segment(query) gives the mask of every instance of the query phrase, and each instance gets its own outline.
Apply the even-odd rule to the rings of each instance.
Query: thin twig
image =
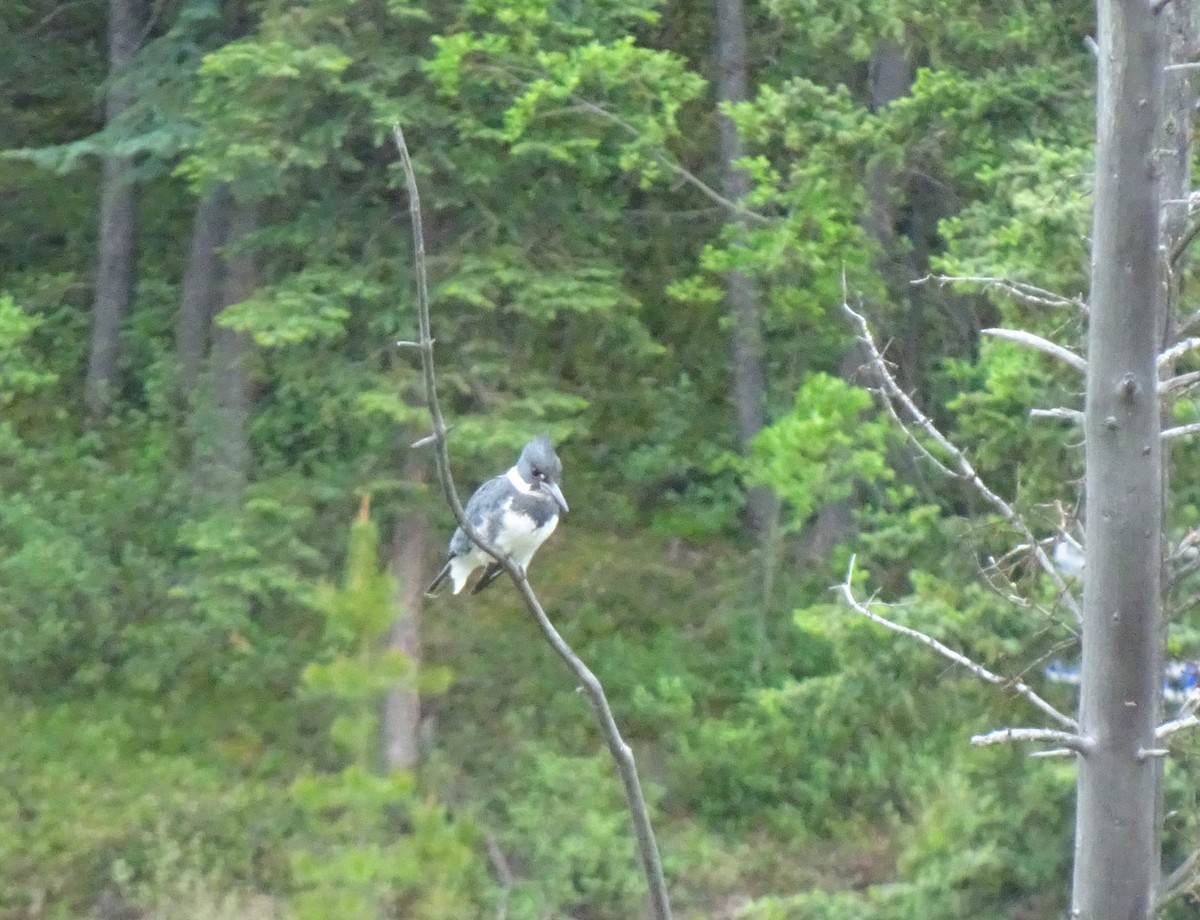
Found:
[[[505,854],[494,834],[490,829],[484,829],[484,841],[490,862],[501,885],[501,898],[496,915],[496,920],[506,920],[510,893],[517,881]]]
[[[1082,374],[1086,374],[1087,365],[1084,358],[1066,348],[1035,334],[1026,331],[1001,328],[987,328],[981,330],[981,334],[1017,343],[1055,357],[1075,370]]]
[[[971,743],[978,746],[1006,743],[1027,742],[1031,741],[1053,743],[1079,754],[1087,754],[1091,746],[1087,739],[1075,733],[1039,728],[1004,728],[983,734],[972,736]],[[1036,752],[1042,756],[1047,756],[1047,752]]]
[[[1088,310],[1086,303],[1080,298],[1069,298],[1025,282],[1001,277],[987,276],[955,276],[930,274],[911,282],[915,285],[936,282],[943,286],[949,284],[969,284],[986,287],[993,287],[1031,305],[1049,307],[1073,307],[1086,317]]]
[[[1043,570],[1052,581],[1066,605],[1078,623],[1082,623],[1082,613],[1062,575],[1041,546],[1026,522],[1007,502],[986,485],[963,452],[948,439],[919,408],[894,378],[876,344],[865,318],[849,306],[843,275],[843,309],[858,325],[861,341],[868,350],[871,360],[880,380],[886,401],[894,401],[901,406],[912,422],[948,455],[958,471],[955,477],[965,480],[1015,528],[1030,546],[1034,556]]]
[[[1074,719],[1061,712],[1045,700],[1023,681],[1004,678],[947,646],[929,635],[887,619],[869,609],[869,605],[858,601],[853,594],[852,580],[856,558],[852,555],[844,582],[831,589],[840,592],[847,603],[855,612],[886,628],[915,640],[935,650],[944,657],[966,669],[984,681],[999,686],[1009,687],[1045,714],[1060,724],[1073,731],[1078,729],[1078,725]]]
[[[436,464],[444,496],[459,525],[470,540],[499,563],[511,578],[550,645],[577,677],[591,705],[622,782],[656,920],[671,920],[671,909],[660,857],[632,751],[621,735],[601,683],[558,632],[545,613],[522,568],[488,542],[467,518],[452,479],[446,436],[448,429],[441,410],[437,394],[419,190],[410,156],[401,127],[394,125],[393,135],[406,179],[413,236],[416,283],[416,301],[425,392],[433,428]]]
[[[721,207],[743,219],[760,224],[768,223],[768,218],[723,195],[673,159],[656,149],[652,149],[651,154],[657,162],[678,176]],[[577,96],[572,97],[580,109],[601,117],[624,130],[627,134],[640,139],[641,133],[636,127],[596,103]]]

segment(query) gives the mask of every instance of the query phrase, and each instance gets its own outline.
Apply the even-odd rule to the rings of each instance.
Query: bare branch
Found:
[[[1200,865],[1200,848],[1186,858],[1163,882],[1160,887],[1160,895],[1155,899],[1154,910],[1156,914],[1169,904],[1191,891],[1195,886],[1197,870]]]
[[[1166,722],[1158,726],[1155,732],[1155,738],[1160,741],[1169,737],[1179,731],[1198,726],[1200,726],[1200,717],[1192,714],[1187,715],[1187,716]]]
[[[972,737],[971,744],[979,746],[1006,743],[1027,742],[1032,741],[1058,744],[1062,748],[1078,754],[1087,754],[1092,746],[1087,738],[1074,733],[1055,730],[1035,728],[1005,728]],[[1042,756],[1047,756],[1048,752],[1036,752]]]
[[[1082,617],[1079,606],[1062,576],[1026,523],[1009,504],[984,483],[964,453],[950,441],[916,405],[912,399],[899,385],[890,371],[875,342],[865,318],[849,306],[843,275],[843,309],[858,325],[861,341],[867,349],[874,369],[879,378],[885,402],[895,401],[918,428],[936,444],[950,459],[958,471],[955,477],[965,480],[1015,528],[1029,545],[1036,560],[1055,586],[1064,602],[1079,623]]]
[[[1031,752],[1028,756],[1032,758],[1047,758],[1069,756],[1074,756],[1079,753],[1069,748],[1057,748]]]
[[[444,496],[462,530],[472,541],[501,565],[513,581],[528,608],[550,645],[576,676],[595,713],[600,729],[622,781],[656,920],[671,920],[671,909],[660,857],[632,751],[621,735],[601,683],[561,636],[546,615],[522,568],[488,542],[466,517],[451,475],[446,436],[448,429],[441,411],[437,394],[419,190],[409,153],[401,127],[394,125],[393,136],[406,179],[413,236],[416,283],[416,301],[425,392],[433,428],[436,464]]]
[[[967,284],[995,288],[1030,305],[1046,307],[1072,307],[1086,317],[1088,310],[1086,303],[1079,297],[1069,298],[1025,282],[1001,277],[985,276],[952,276],[931,274],[911,282],[916,285],[935,281],[943,286],[947,284]]]
[[[869,604],[863,604],[853,596],[852,579],[856,557],[852,556],[844,582],[831,589],[840,592],[851,609],[875,623],[930,647],[944,657],[966,669],[984,681],[999,686],[1010,688],[1056,722],[1074,731],[1079,727],[1074,719],[1062,713],[1041,697],[1030,687],[1022,681],[1008,679],[998,675],[930,636],[915,629],[896,623],[881,616],[869,609]]]
[[[1158,389],[1160,395],[1179,395],[1200,383],[1200,371],[1194,371],[1175,376],[1160,383]]]
[[[496,920],[503,920],[507,917],[510,892],[517,882],[516,877],[503,850],[493,832],[489,829],[484,829],[484,841],[489,860],[495,872],[501,887],[500,903],[497,909]]]
[[[1200,233],[1200,222],[1192,222],[1171,247],[1168,256],[1168,267],[1175,267],[1188,248]],[[1200,63],[1186,66],[1200,67]]]
[[[989,328],[981,330],[982,334],[1017,343],[1052,356],[1058,359],[1083,375],[1086,373],[1086,362],[1084,358],[1066,348],[1035,334],[1021,330],[1013,330],[1001,328]]]
[[[1178,342],[1161,352],[1157,358],[1157,365],[1160,369],[1177,360],[1188,353],[1200,347],[1200,337],[1189,337]]]
[[[1062,407],[1046,409],[1036,408],[1030,410],[1030,416],[1033,418],[1040,418],[1055,419],[1069,421],[1078,425],[1082,425],[1084,420],[1084,415],[1083,411]]]
[[[658,150],[653,150],[652,155],[660,164],[724,209],[742,219],[761,224],[765,223],[769,220],[763,215],[749,209],[737,202],[730,200],[673,159]],[[601,106],[589,100],[576,96],[572,97],[580,109],[600,117],[619,127],[628,134],[635,137],[642,136],[637,128]]]
[[[1166,429],[1161,432],[1160,436],[1163,441],[1166,441],[1191,435],[1200,432],[1200,422],[1194,422]]]

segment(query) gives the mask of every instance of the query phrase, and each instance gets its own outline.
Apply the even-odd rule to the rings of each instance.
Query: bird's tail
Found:
[[[426,597],[434,597],[450,573],[452,558],[451,556],[446,562],[425,591]]]

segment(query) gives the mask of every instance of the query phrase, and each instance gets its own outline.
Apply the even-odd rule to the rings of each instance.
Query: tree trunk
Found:
[[[388,647],[406,657],[413,664],[412,679],[388,689],[384,699],[381,732],[381,747],[385,769],[413,769],[420,761],[421,700],[415,681],[421,662],[421,618],[426,560],[432,535],[425,517],[416,510],[401,516],[394,536],[391,568],[396,584],[395,606],[396,616],[388,636]],[[410,452],[403,478],[416,484],[425,483],[425,465]]]
[[[135,279],[136,247],[136,189],[132,178],[133,160],[128,157],[106,155],[102,167],[98,255],[89,361],[84,384],[84,401],[93,418],[99,418],[110,407],[116,385],[120,328],[132,304]],[[111,125],[133,102],[132,88],[122,78],[135,56],[141,28],[142,9],[140,0],[108,0],[108,21],[109,84],[106,95],[106,123]]]
[[[761,292],[754,278],[734,269],[726,275],[726,305],[732,317],[732,347],[735,417],[739,449],[746,454],[752,439],[765,424],[766,376],[763,346]],[[719,102],[741,102],[748,98],[746,35],[742,0],[716,0],[717,60],[717,94]],[[735,124],[723,114],[718,119],[722,193],[729,200],[739,202],[750,192],[750,178],[733,164],[744,154]],[[753,532],[769,532],[774,529],[779,511],[777,498],[768,487],[755,487],[747,496],[747,524]]]
[[[421,617],[425,568],[431,536],[427,522],[418,511],[405,515],[398,525],[392,557],[391,568],[397,584],[395,602],[396,616],[388,636],[388,647],[406,657],[413,665],[412,678],[418,674],[421,661]],[[419,764],[420,755],[421,699],[414,679],[389,688],[384,697],[381,740],[384,769],[413,769]]]
[[[221,250],[227,231],[231,198],[227,185],[221,184],[199,201],[194,217],[187,264],[182,283],[181,301],[175,327],[175,345],[180,364],[178,391],[185,402],[195,391],[209,344],[209,332],[212,321],[221,304],[223,278]]]
[[[1162,459],[1157,391],[1158,331],[1155,320],[1163,315],[1158,246],[1160,200],[1157,143],[1162,110],[1165,33],[1146,0],[1098,0],[1098,86],[1092,263],[1085,418],[1087,576],[1084,580],[1080,729],[1092,748],[1079,758],[1072,916],[1081,920],[1150,920],[1159,873],[1158,763],[1147,751],[1155,749],[1162,673],[1161,616]]]
[[[208,473],[205,478],[210,497],[223,507],[232,508],[239,504],[249,475],[250,453],[248,431],[250,404],[249,361],[250,343],[246,334],[217,324],[213,330],[213,340],[209,363],[210,383],[213,399],[211,429],[206,440],[211,452],[207,460]],[[221,300],[222,308],[245,301],[258,285],[258,266],[255,252],[244,245],[245,236],[257,229],[258,219],[256,207],[234,201],[231,210],[224,249],[226,276]]]

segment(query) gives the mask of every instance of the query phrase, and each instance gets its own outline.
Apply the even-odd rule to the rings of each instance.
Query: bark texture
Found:
[[[1082,673],[1079,724],[1091,748],[1079,761],[1072,916],[1082,920],[1150,920],[1159,870],[1158,763],[1145,753],[1155,749],[1162,673],[1161,559],[1163,484],[1156,366],[1164,293],[1159,263],[1160,167],[1156,145],[1162,113],[1165,30],[1145,0],[1098,0],[1098,96],[1088,364],[1085,411],[1087,511]]]
[[[135,281],[137,191],[132,178],[133,160],[127,157],[107,155],[102,164],[100,216],[91,344],[84,388],[85,403],[93,418],[103,415],[111,404],[117,381],[120,328],[132,304]],[[109,83],[106,95],[106,123],[111,124],[130,107],[134,98],[131,86],[122,78],[136,55],[142,22],[142,0],[108,0],[108,37]]]

